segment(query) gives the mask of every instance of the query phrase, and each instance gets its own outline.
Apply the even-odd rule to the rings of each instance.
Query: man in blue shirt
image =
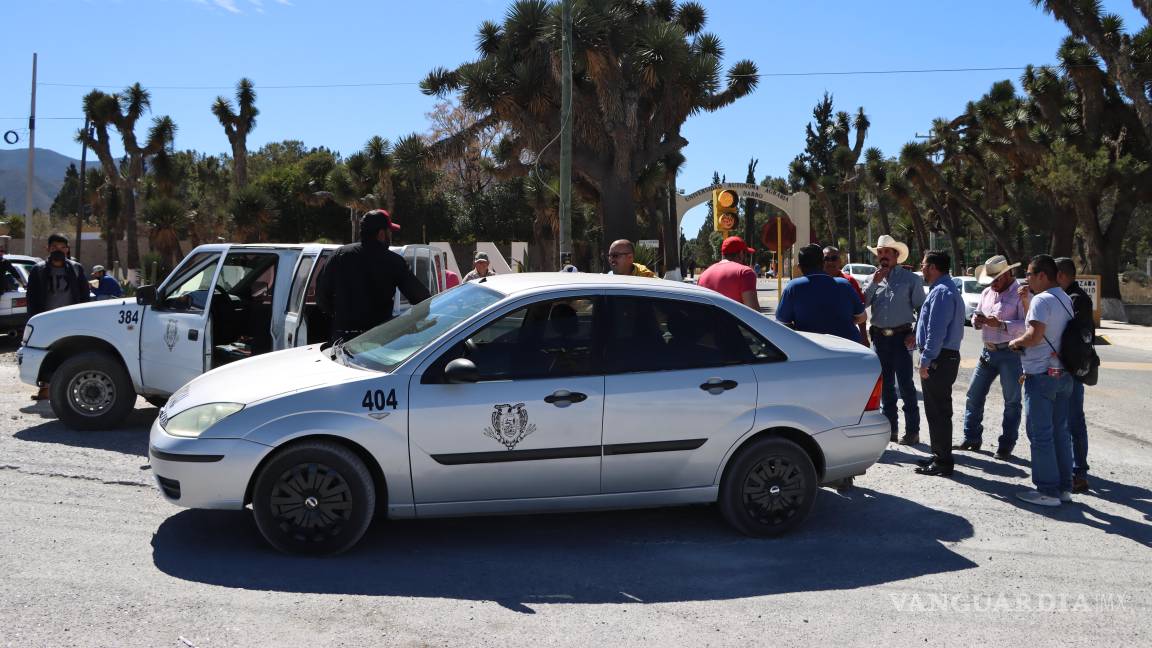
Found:
[[[932,287],[921,308],[916,327],[916,345],[920,352],[919,372],[931,442],[932,459],[923,461],[915,472],[927,475],[949,476],[953,473],[952,438],[952,388],[958,374],[960,359],[959,351],[964,327],[965,305],[950,275],[950,257],[945,251],[929,249],[924,256],[921,267],[925,280]]]
[[[865,319],[864,306],[850,284],[844,278],[828,276],[823,270],[823,253],[820,246],[812,244],[801,249],[798,256],[799,265],[805,276],[789,282],[782,293],[775,316],[777,320],[799,331],[831,334],[861,343],[857,325]]]
[[[123,290],[119,283],[115,278],[108,276],[104,266],[100,265],[94,265],[92,272],[92,293],[96,300],[104,300],[123,297]]]

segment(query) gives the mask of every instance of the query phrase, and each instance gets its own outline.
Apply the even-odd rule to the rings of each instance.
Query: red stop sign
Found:
[[[769,219],[762,228],[761,233],[761,241],[765,248],[772,252],[777,252],[777,221],[782,217],[774,216]],[[781,230],[782,242],[784,248],[788,248],[795,244],[797,234],[795,226],[787,216],[784,216]]]

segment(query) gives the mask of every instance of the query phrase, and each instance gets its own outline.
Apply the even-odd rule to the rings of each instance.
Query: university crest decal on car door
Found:
[[[498,404],[494,406],[494,410],[491,415],[491,427],[484,428],[484,435],[494,439],[502,444],[509,450],[514,449],[519,442],[535,431],[536,425],[528,423],[528,415],[524,403],[512,404]]]

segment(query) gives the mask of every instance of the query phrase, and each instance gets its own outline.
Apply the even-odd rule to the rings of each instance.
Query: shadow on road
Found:
[[[49,443],[119,452],[131,455],[147,456],[149,429],[157,414],[157,408],[147,407],[133,410],[120,428],[112,430],[82,432],[68,429],[61,421],[55,419],[19,431],[13,434],[15,439],[40,443]]]
[[[429,597],[493,601],[513,610],[532,613],[529,603],[618,603],[717,600],[800,591],[846,589],[971,568],[977,565],[941,544],[971,537],[974,529],[966,519],[868,489],[854,489],[843,495],[822,489],[813,515],[799,531],[783,538],[760,540],[738,535],[722,522],[713,506],[581,514],[398,521],[378,523],[351,553],[325,560],[276,554],[259,536],[248,512],[190,510],[173,515],[160,526],[152,541],[154,562],[161,571],[177,578],[227,587],[294,592]]]

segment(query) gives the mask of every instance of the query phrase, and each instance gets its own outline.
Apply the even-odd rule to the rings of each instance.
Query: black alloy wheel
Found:
[[[769,437],[754,442],[735,457],[725,474],[720,491],[720,506],[722,514],[729,523],[743,533],[754,536],[770,536],[782,534],[801,524],[811,511],[817,493],[817,475],[810,457],[796,444],[786,439]]]
[[[356,455],[345,447],[329,442],[305,442],[282,449],[263,467],[257,476],[252,505],[258,529],[271,545],[284,552],[319,555],[331,555],[347,550],[357,543],[371,523],[376,504],[375,486],[369,470]]]

